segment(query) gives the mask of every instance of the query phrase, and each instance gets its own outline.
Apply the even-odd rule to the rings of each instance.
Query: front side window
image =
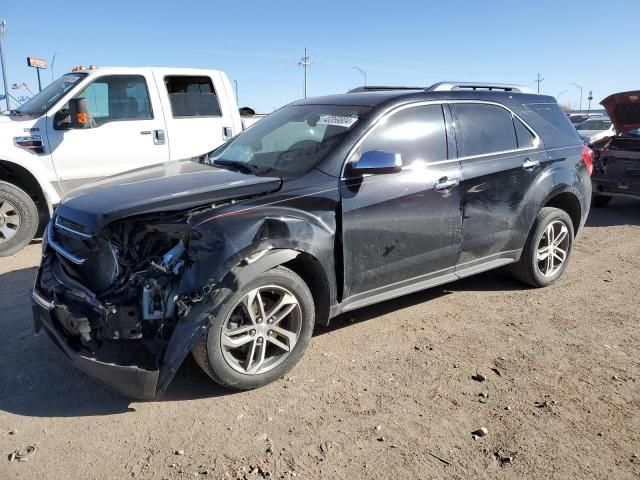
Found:
[[[234,166],[259,174],[286,177],[293,177],[305,174],[328,156],[369,109],[364,107],[325,105],[289,105],[269,115],[211,153],[208,158],[215,164]]]
[[[140,120],[153,118],[149,95],[144,77],[139,75],[110,75],[97,78],[77,94],[73,98],[86,98],[88,105],[92,126],[99,126],[108,122],[123,120]]]
[[[357,150],[351,161],[356,161],[360,155],[369,151],[380,150],[400,154],[404,166],[409,167],[415,163],[427,163],[446,160],[448,152],[444,117],[441,105],[424,105],[405,109],[393,114],[375,128],[371,135],[367,137]]]
[[[512,115],[509,111],[496,105],[478,104],[454,104],[456,134],[460,156],[474,156],[514,150],[518,148]]]
[[[167,76],[165,79],[165,84],[169,97],[174,118],[191,117],[221,116],[221,111],[219,102],[210,77],[206,76]]]

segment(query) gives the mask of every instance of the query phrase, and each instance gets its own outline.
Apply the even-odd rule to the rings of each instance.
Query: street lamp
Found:
[[[563,90],[556,95],[556,100],[559,101],[560,96],[568,91],[569,90],[565,89]]]
[[[363,75],[364,79],[364,86],[368,85],[367,84],[367,75],[365,71],[359,67],[357,66],[355,66],[352,68],[356,70]]]
[[[571,84],[580,90],[580,95],[579,110],[582,111],[582,106],[583,90],[583,86],[579,85],[575,83],[571,83]]]
[[[6,22],[3,18],[0,22],[0,64],[1,62],[3,80],[5,97],[6,107],[7,111],[11,110],[9,102],[9,96],[6,71],[5,62],[4,56],[2,48],[2,38],[4,38],[6,30]]]

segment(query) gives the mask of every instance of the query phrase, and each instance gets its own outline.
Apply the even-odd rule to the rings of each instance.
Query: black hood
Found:
[[[231,199],[267,193],[279,189],[281,185],[281,178],[257,176],[223,168],[216,167],[190,160],[174,161],[134,170],[86,185],[70,192],[57,209],[56,214],[82,226],[85,233],[95,233],[107,224],[122,218],[145,213],[178,211]]]

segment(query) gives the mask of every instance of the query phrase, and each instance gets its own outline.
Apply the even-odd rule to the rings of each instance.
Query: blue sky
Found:
[[[474,80],[514,82],[534,87],[538,71],[544,77],[540,90],[578,107],[579,91],[571,82],[584,85],[584,108],[588,90],[594,90],[594,104],[612,92],[640,88],[640,66],[636,53],[640,1],[546,0],[531,1],[503,0],[433,2],[396,0],[383,2],[311,1],[161,1],[109,0],[85,3],[32,0],[28,2],[4,1],[0,14],[8,23],[4,45],[9,83],[27,82],[32,89],[37,89],[36,70],[26,67],[26,57],[33,54],[50,60],[57,51],[53,73],[58,76],[77,64],[106,66],[145,65],[215,68],[225,70],[239,85],[240,103],[266,113],[303,95],[303,71],[297,64],[306,46],[313,64],[309,72],[308,91],[310,96],[342,92],[362,84],[362,76],[353,66],[366,70],[369,84],[426,85],[442,80]],[[51,71],[42,71],[45,84],[51,80]]]

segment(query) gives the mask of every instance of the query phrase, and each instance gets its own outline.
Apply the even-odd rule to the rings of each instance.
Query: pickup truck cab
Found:
[[[40,225],[44,225],[55,207],[70,190],[87,183],[128,170],[197,156],[212,150],[243,129],[242,121],[230,82],[226,74],[217,70],[177,68],[76,68],[59,78],[19,108],[0,116],[0,257],[17,252],[32,240]],[[79,113],[75,107],[81,98],[85,110]],[[86,121],[80,125],[71,113]]]

